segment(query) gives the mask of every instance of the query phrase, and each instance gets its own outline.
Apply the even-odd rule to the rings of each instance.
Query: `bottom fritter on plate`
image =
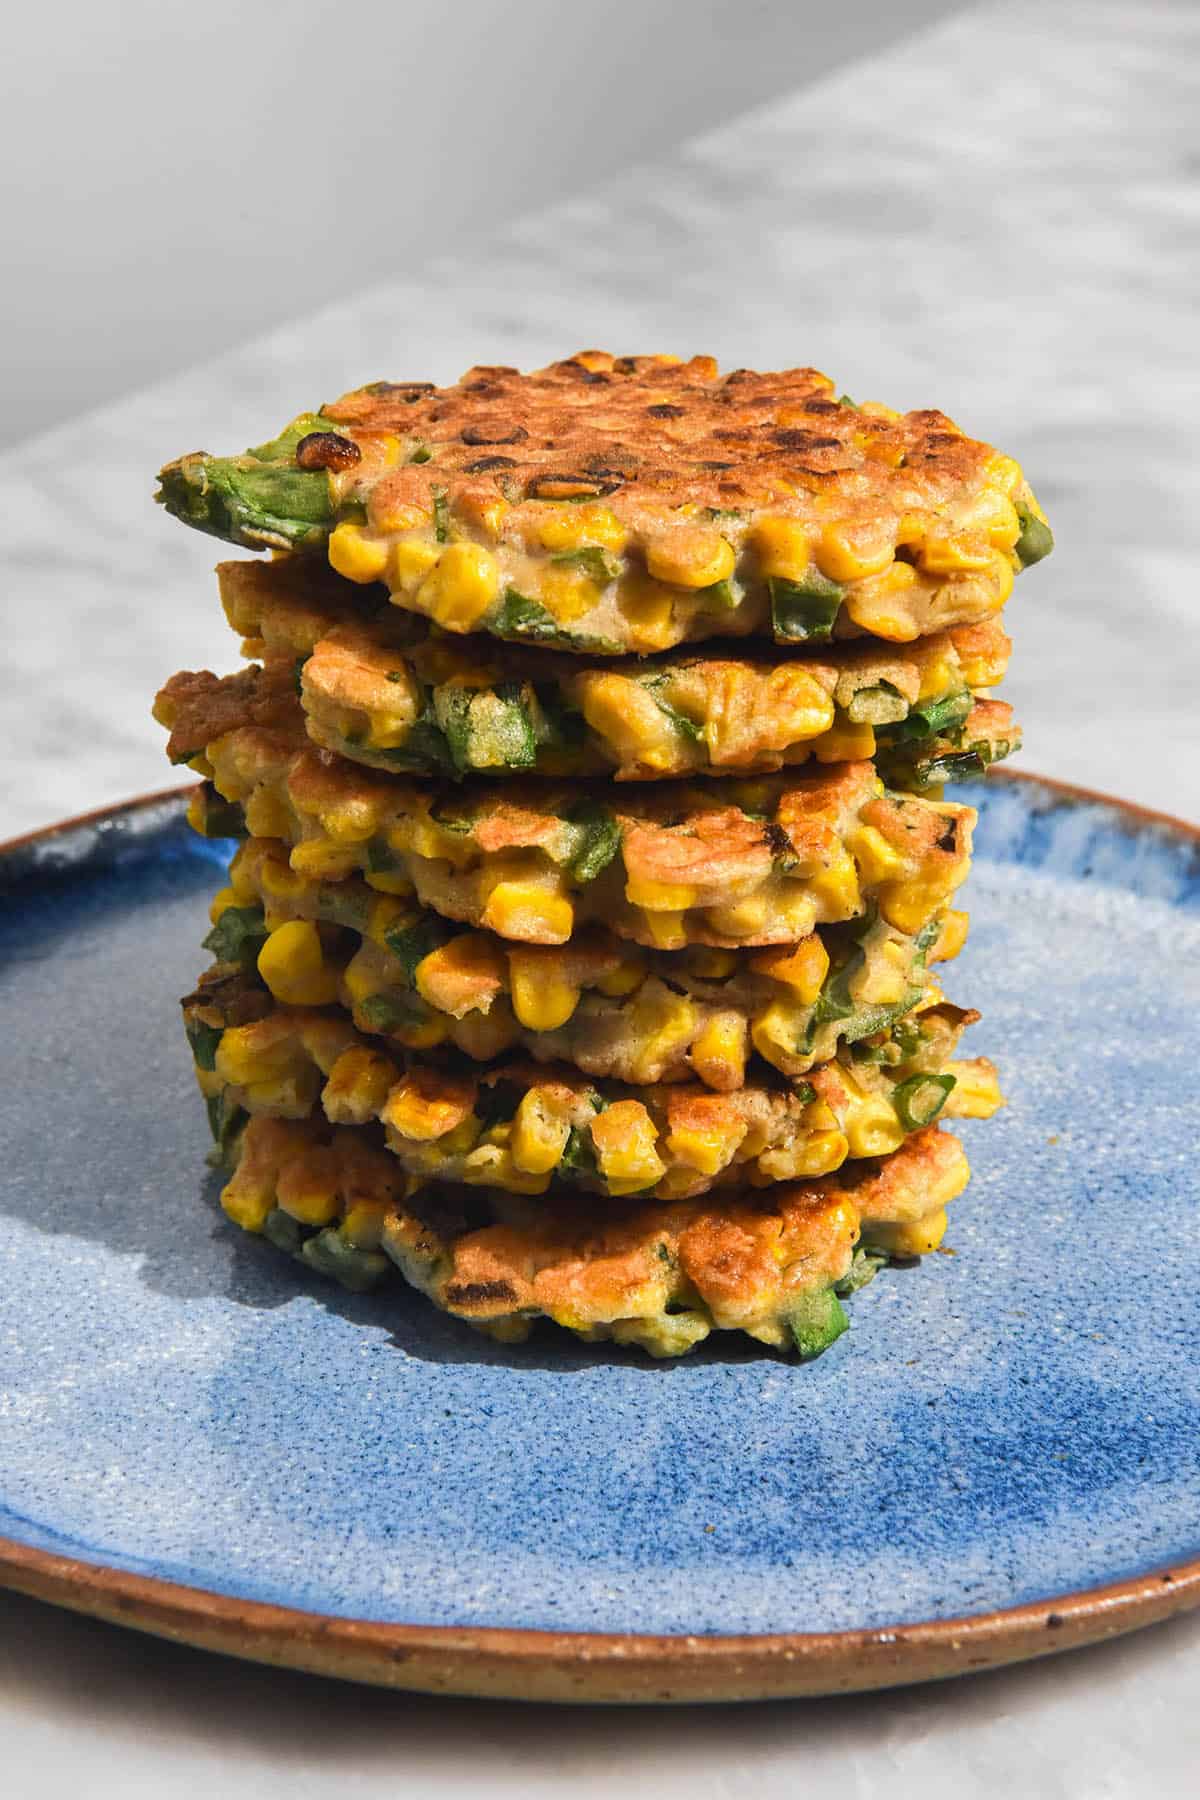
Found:
[[[918,1131],[889,1157],[853,1162],[817,1180],[666,1202],[636,1197],[618,1200],[553,1189],[537,1198],[456,1186],[414,1187],[374,1127],[333,1127],[324,1121],[242,1116],[226,1137],[225,1156],[234,1169],[221,1200],[230,1219],[355,1291],[373,1287],[394,1269],[444,1310],[503,1341],[522,1341],[542,1316],[588,1340],[636,1344],[658,1358],[683,1354],[715,1330],[740,1330],[768,1346],[816,1356],[848,1327],[842,1299],[872,1278],[882,1263],[935,1250],[944,1233],[946,1204],[963,1190],[970,1172],[959,1142],[934,1126]]]

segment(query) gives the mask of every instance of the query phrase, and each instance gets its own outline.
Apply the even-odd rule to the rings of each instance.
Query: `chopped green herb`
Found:
[[[598,584],[605,585],[618,577],[622,568],[622,560],[600,546],[587,545],[552,557],[553,562],[579,568]]]
[[[846,708],[846,715],[853,724],[868,724],[877,727],[895,724],[905,719],[909,712],[909,703],[893,684],[885,680],[874,686],[860,689],[853,695]]]
[[[186,1034],[197,1068],[210,1072],[215,1069],[215,1054],[224,1030],[194,1019],[186,1024]]]
[[[801,1296],[794,1302],[787,1316],[787,1323],[797,1350],[803,1358],[815,1357],[820,1354],[849,1328],[849,1320],[833,1288]]]
[[[732,578],[727,578],[696,591],[695,596],[698,602],[710,610],[721,611],[732,611],[738,607],[744,597],[744,590],[741,584]]]
[[[211,782],[205,782],[201,791],[201,801],[199,811],[199,820],[202,836],[212,839],[244,837],[248,834],[241,805],[224,799]]]
[[[412,924],[396,924],[384,931],[384,941],[387,947],[401,962],[409,987],[415,987],[416,968],[426,957],[446,943],[454,933],[454,928],[431,912],[422,912]]]
[[[203,947],[209,950],[217,961],[223,963],[235,963],[245,968],[253,967],[267,936],[262,906],[227,907],[203,941]]]
[[[383,1034],[408,1030],[427,1021],[429,1016],[428,1009],[413,994],[375,994],[358,1003],[356,1011],[364,1022],[364,1029]]]
[[[869,1284],[878,1272],[890,1260],[886,1252],[865,1248],[861,1245],[855,1248],[850,1270],[834,1284],[833,1291],[840,1297],[845,1298]]]
[[[297,1220],[277,1206],[268,1214],[263,1226],[263,1233],[277,1248],[297,1257],[308,1234]]]
[[[376,836],[369,840],[366,847],[366,866],[369,873],[389,873],[402,872],[405,867],[403,857],[392,849],[385,836]]]
[[[588,799],[576,803],[565,816],[580,835],[580,842],[569,863],[570,872],[581,885],[591,882],[613,861],[621,847],[621,828],[609,810],[600,803]]]
[[[436,541],[444,543],[449,539],[449,508],[446,490],[433,490],[433,515]]]
[[[305,1241],[300,1252],[303,1261],[320,1273],[334,1280],[351,1292],[365,1292],[377,1285],[390,1268],[389,1259],[381,1252],[364,1250],[350,1245],[335,1228],[326,1228]]]
[[[398,684],[406,683],[406,673],[402,670],[390,670],[386,672],[386,679],[389,683]]]
[[[811,567],[800,583],[773,576],[768,579],[774,634],[781,641],[826,642],[832,638],[832,631],[844,594],[843,587]]]
[[[307,412],[298,416],[274,439],[248,450],[246,454],[258,461],[272,463],[294,460],[297,447],[304,437],[316,432],[329,431],[331,422],[319,414]]]
[[[892,1103],[901,1123],[907,1131],[914,1131],[931,1123],[941,1111],[948,1096],[956,1084],[956,1078],[949,1074],[917,1074],[898,1084],[892,1091]]]
[[[1050,554],[1054,546],[1053,534],[1049,526],[1035,515],[1025,503],[1017,501],[1016,509],[1022,530],[1014,548],[1023,568],[1031,566]]]
[[[428,446],[420,443],[410,455],[409,463],[418,465],[428,463],[433,458],[433,450]]]

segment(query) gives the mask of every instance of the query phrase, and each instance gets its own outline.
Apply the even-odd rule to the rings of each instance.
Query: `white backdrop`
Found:
[[[404,0],[199,0],[48,0],[6,8],[0,57],[0,236],[5,274],[0,294],[0,445],[20,438],[386,277],[409,273],[436,253],[611,173],[953,9],[944,0],[591,0],[455,0],[448,6]]]

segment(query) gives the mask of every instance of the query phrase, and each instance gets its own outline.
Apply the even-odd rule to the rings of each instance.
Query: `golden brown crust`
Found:
[[[807,367],[765,374],[741,368],[720,376],[713,358],[616,357],[592,350],[525,375],[512,368],[476,367],[450,388],[383,382],[349,393],[324,410],[367,450],[373,434],[418,439],[436,452],[431,462],[407,465],[381,477],[372,496],[382,512],[407,503],[429,509],[435,489],[447,489],[454,506],[481,507],[499,493],[519,504],[596,497],[634,526],[646,523],[645,509],[688,504],[724,510],[762,503],[789,512],[798,495],[834,497],[840,516],[875,521],[881,512],[940,506],[980,484],[992,448],[962,435],[947,415],[932,409],[898,416],[837,401],[831,379]]]
[[[304,1219],[303,1196],[317,1185],[331,1196],[334,1227],[359,1245],[382,1246],[406,1278],[442,1309],[509,1339],[520,1339],[542,1315],[587,1338],[639,1343],[656,1355],[680,1354],[717,1329],[740,1329],[773,1346],[789,1344],[788,1317],[797,1300],[847,1276],[862,1220],[935,1215],[964,1188],[969,1172],[961,1147],[949,1134],[927,1127],[882,1162],[847,1165],[834,1176],[707,1200],[594,1202],[565,1191],[531,1199],[441,1187],[409,1195],[394,1161],[362,1130],[255,1117],[242,1134],[223,1204],[240,1224],[260,1231],[273,1207]]]

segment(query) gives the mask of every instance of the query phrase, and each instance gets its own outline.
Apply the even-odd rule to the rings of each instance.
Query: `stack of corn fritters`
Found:
[[[714,361],[583,353],[534,374],[477,366],[455,386],[373,382],[240,457],[187,456],[162,471],[160,499],[183,521],[272,557],[220,566],[221,601],[251,663],[236,676],[181,672],[157,696],[171,756],[205,776],[189,815],[200,832],[245,839],[212,906],[211,965],[183,1007],[218,1146],[233,1170],[222,1203],[233,1221],[356,1289],[398,1270],[442,1307],[502,1339],[522,1339],[540,1314],[577,1333],[678,1355],[719,1327],[812,1356],[846,1328],[842,1299],[888,1260],[934,1250],[968,1165],[941,1119],[986,1116],[1002,1103],[991,1063],[955,1055],[971,1013],[944,1001],[934,970],[962,947],[967,917],[951,903],[969,867],[973,810],[942,799],[942,782],[1002,758],[1019,742],[1008,706],[990,698],[1011,648],[997,619],[1019,570],[1047,554],[1052,537],[1018,466],[934,413],[856,404],[813,370],[719,375]]]

